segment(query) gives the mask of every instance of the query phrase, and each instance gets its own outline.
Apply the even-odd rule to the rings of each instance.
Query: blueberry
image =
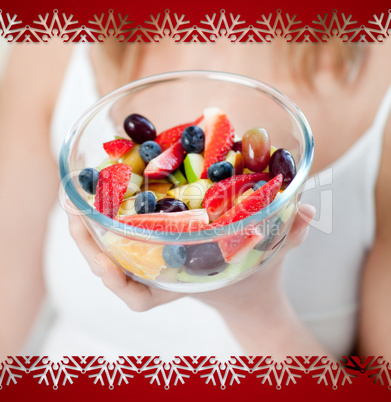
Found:
[[[156,206],[156,202],[154,194],[150,191],[146,191],[137,195],[135,199],[134,207],[137,214],[141,214],[150,213],[154,212]]]
[[[220,161],[222,162],[217,162],[211,165],[208,169],[207,174],[209,178],[212,182],[217,182],[234,175],[234,169],[233,165],[229,162],[225,161]]]
[[[159,144],[154,141],[145,141],[140,147],[139,152],[140,156],[144,161],[144,162],[148,163],[153,159],[158,156],[161,152],[161,148]]]
[[[194,125],[195,126],[190,126],[184,129],[183,133],[182,131],[181,141],[183,148],[189,153],[201,153],[204,149],[204,133],[202,129],[198,126]]]
[[[177,268],[181,267],[185,263],[187,256],[185,247],[182,245],[165,245],[163,249],[162,255],[165,262],[169,267],[173,268]]]
[[[99,176],[99,171],[95,169],[91,168],[85,168],[80,172],[79,177],[79,182],[81,186],[84,190],[90,194],[94,194],[96,193],[96,189]]]
[[[265,184],[267,183],[266,181],[262,180],[258,182],[254,185],[253,190],[255,191],[257,190]]]

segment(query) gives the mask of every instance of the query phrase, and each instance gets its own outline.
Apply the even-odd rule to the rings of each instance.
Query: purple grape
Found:
[[[182,201],[174,198],[164,198],[157,201],[155,209],[154,213],[155,212],[165,212],[163,213],[180,212],[185,211],[189,209],[187,205]]]
[[[183,267],[185,272],[191,275],[198,276],[212,276],[225,270],[228,265],[225,261],[220,249],[217,243],[207,243],[204,244],[188,246],[186,250],[187,254],[186,262]]]
[[[232,150],[236,152],[242,152],[242,141],[238,141],[233,144]]]
[[[279,174],[283,174],[283,185],[284,187],[288,186],[296,175],[296,169],[295,162],[290,152],[284,148],[280,148],[275,151],[271,157],[269,163],[269,167],[270,177],[273,178]]]
[[[124,122],[124,130],[132,140],[136,143],[141,144],[147,141],[155,141],[156,137],[156,130],[152,123],[145,117],[138,114],[132,114],[127,116]]]

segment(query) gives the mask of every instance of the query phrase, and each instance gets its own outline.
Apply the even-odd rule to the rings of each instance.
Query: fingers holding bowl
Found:
[[[95,275],[100,276],[103,274],[103,269],[98,263],[95,258],[101,251],[100,249],[84,224],[81,217],[74,213],[75,207],[68,200],[65,204],[65,209],[67,213],[70,234]]]
[[[309,204],[301,204],[299,207],[291,228],[286,240],[287,246],[291,248],[299,246],[305,239],[308,233],[309,229],[309,225],[315,215],[316,211],[315,207]]]
[[[127,304],[130,309],[137,312],[146,311],[159,305],[167,303],[186,295],[149,287],[136,281],[127,275],[117,266],[112,262],[110,258],[103,253],[90,233],[84,224],[81,217],[73,213],[75,207],[70,202],[66,202],[65,207],[68,216],[70,233],[94,274],[101,277],[103,284]]]
[[[130,309],[137,312],[141,312],[149,310],[155,307],[172,301],[184,296],[185,294],[170,292],[155,288],[150,287],[134,280],[121,271],[105,254],[101,253],[96,256],[96,259],[104,271],[101,277],[104,285],[114,293],[126,303]]]

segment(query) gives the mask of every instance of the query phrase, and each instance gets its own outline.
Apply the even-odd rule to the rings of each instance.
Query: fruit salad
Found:
[[[153,124],[147,117],[135,113],[127,116],[123,123],[123,134],[101,145],[107,156],[98,166],[84,168],[79,175],[79,183],[90,205],[98,212],[118,222],[147,231],[178,233],[208,230],[212,231],[242,220],[255,214],[265,208],[288,187],[297,172],[294,159],[287,149],[273,147],[268,132],[262,127],[250,127],[245,133],[235,133],[234,124],[222,109],[212,107],[204,110],[190,122],[180,124],[158,133]],[[109,255],[130,275],[146,279],[181,282],[204,282],[231,278],[256,265],[264,258],[263,253],[276,248],[282,240],[276,236],[281,228],[293,214],[293,206],[273,218],[273,230],[261,230],[255,225],[249,224],[240,231],[206,243],[189,245],[173,244],[155,244],[129,239],[108,230],[102,239]]]

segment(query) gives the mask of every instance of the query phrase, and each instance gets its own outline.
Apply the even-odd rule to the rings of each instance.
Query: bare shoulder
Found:
[[[391,210],[389,207],[389,202],[391,198],[391,186],[388,184],[391,183],[391,111],[390,109],[383,137],[382,156],[380,161],[379,170],[376,186],[376,218],[377,238],[391,243]],[[369,49],[370,55],[368,64],[368,70],[365,79],[366,96],[367,94],[369,99],[376,99],[376,111],[387,91],[391,86],[391,37],[382,42],[369,44]]]
[[[44,108],[45,112],[50,112],[50,108],[53,104],[58,93],[65,71],[72,49],[72,44],[51,42],[43,44],[31,43],[19,43],[12,45],[2,84],[1,96],[7,99],[7,103],[14,103],[22,104],[29,103],[30,107]],[[14,108],[14,104],[9,106]]]
[[[2,80],[0,94],[0,155],[4,154],[6,149],[8,157],[15,157],[31,166],[32,154],[40,156],[50,163],[49,143],[49,137],[51,118],[72,49],[72,45],[54,42],[45,44],[27,43],[17,43],[12,45]],[[23,138],[24,147],[20,147],[19,142],[14,140]]]
[[[391,38],[388,38],[382,42],[369,44],[368,46],[371,56],[369,66],[369,74],[374,74],[373,78],[379,81],[385,85],[391,85],[391,71],[390,67],[391,63]]]

